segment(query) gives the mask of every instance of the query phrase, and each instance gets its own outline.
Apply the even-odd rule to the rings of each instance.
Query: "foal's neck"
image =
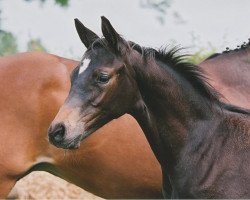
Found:
[[[207,99],[197,92],[191,84],[186,79],[169,67],[163,68],[159,66],[160,63],[153,62],[148,66],[137,66],[135,70],[136,72],[137,81],[142,98],[139,104],[132,114],[137,120],[141,126],[156,156],[163,167],[169,170],[169,172],[173,170],[182,149],[185,145],[189,135],[203,124],[204,120],[214,120],[215,116],[217,112],[211,110],[217,110],[217,106],[213,105],[213,103],[209,104]]]

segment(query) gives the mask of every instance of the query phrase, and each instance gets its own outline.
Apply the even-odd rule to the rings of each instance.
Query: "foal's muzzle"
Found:
[[[65,127],[63,123],[59,123],[61,124],[57,124],[53,127],[51,126],[48,131],[49,141],[54,144],[59,144],[63,141],[65,134]]]
[[[59,123],[54,125],[51,125],[48,131],[49,142],[59,148],[70,149],[74,149],[79,148],[80,144],[80,138],[78,138],[78,137],[73,140],[69,141],[67,141],[65,137],[66,133],[66,128],[64,124],[65,123]]]

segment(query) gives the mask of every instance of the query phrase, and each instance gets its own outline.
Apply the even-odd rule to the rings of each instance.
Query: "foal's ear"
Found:
[[[114,50],[118,51],[122,50],[123,47],[127,47],[127,45],[124,40],[120,36],[113,27],[110,22],[106,17],[103,16],[101,17],[102,21],[102,31],[103,35],[108,42],[110,46],[114,48]]]
[[[76,18],[75,20],[74,18],[75,24],[75,26],[79,36],[82,42],[85,46],[87,48],[89,48],[92,43],[97,39],[99,38],[96,34],[87,28]]]

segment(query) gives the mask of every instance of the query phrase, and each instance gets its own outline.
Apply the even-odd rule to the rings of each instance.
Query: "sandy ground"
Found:
[[[18,199],[23,199],[21,200],[28,199],[90,199],[99,200],[103,199],[92,194],[87,192],[80,188],[63,180],[48,173],[44,172],[33,172],[27,176],[22,179],[18,181],[15,187],[15,190],[18,194]]]

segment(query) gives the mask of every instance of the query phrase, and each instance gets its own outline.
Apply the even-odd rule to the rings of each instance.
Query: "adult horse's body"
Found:
[[[250,109],[250,42],[246,45],[242,45],[241,49],[232,50],[221,54],[216,54],[201,63],[200,66],[206,73],[209,78],[209,83],[226,98],[221,100],[232,103],[238,106]]]
[[[43,170],[59,176],[99,196],[107,198],[154,198],[161,197],[161,175],[160,168],[137,124],[128,114],[112,122],[107,126],[103,128],[86,140],[78,150],[73,152],[69,151],[65,152],[48,144],[46,139],[48,127],[68,93],[70,85],[69,74],[79,62],[44,53],[22,53],[0,59],[0,105],[1,123],[0,158],[0,198],[4,198],[18,179],[34,170]],[[211,83],[229,100],[242,106],[250,106],[243,101],[250,93],[250,87],[240,88],[240,94],[245,96],[235,99],[233,94],[238,91],[238,81],[243,76],[250,76],[249,49],[245,50],[242,50],[220,55],[205,61],[200,66],[210,74]],[[231,77],[229,82],[224,80],[227,76]],[[231,70],[224,76],[226,69]],[[245,80],[244,84],[249,84],[249,80]],[[233,77],[229,74],[240,74]],[[230,93],[225,91],[234,90]]]
[[[49,141],[58,147],[67,148],[78,148],[81,141],[108,122],[126,113],[131,114],[140,124],[162,168],[163,174],[163,189],[165,195],[169,195],[169,184],[173,187],[172,197],[183,198],[250,198],[250,113],[246,110],[220,102],[216,92],[203,80],[203,75],[197,67],[183,61],[182,57],[176,55],[176,49],[166,52],[159,52],[153,49],[147,49],[133,43],[127,42],[119,36],[106,18],[102,17],[102,29],[105,39],[101,39],[76,20],[76,25],[80,38],[88,49],[78,67],[72,72],[70,93],[53,122],[49,130]]]

